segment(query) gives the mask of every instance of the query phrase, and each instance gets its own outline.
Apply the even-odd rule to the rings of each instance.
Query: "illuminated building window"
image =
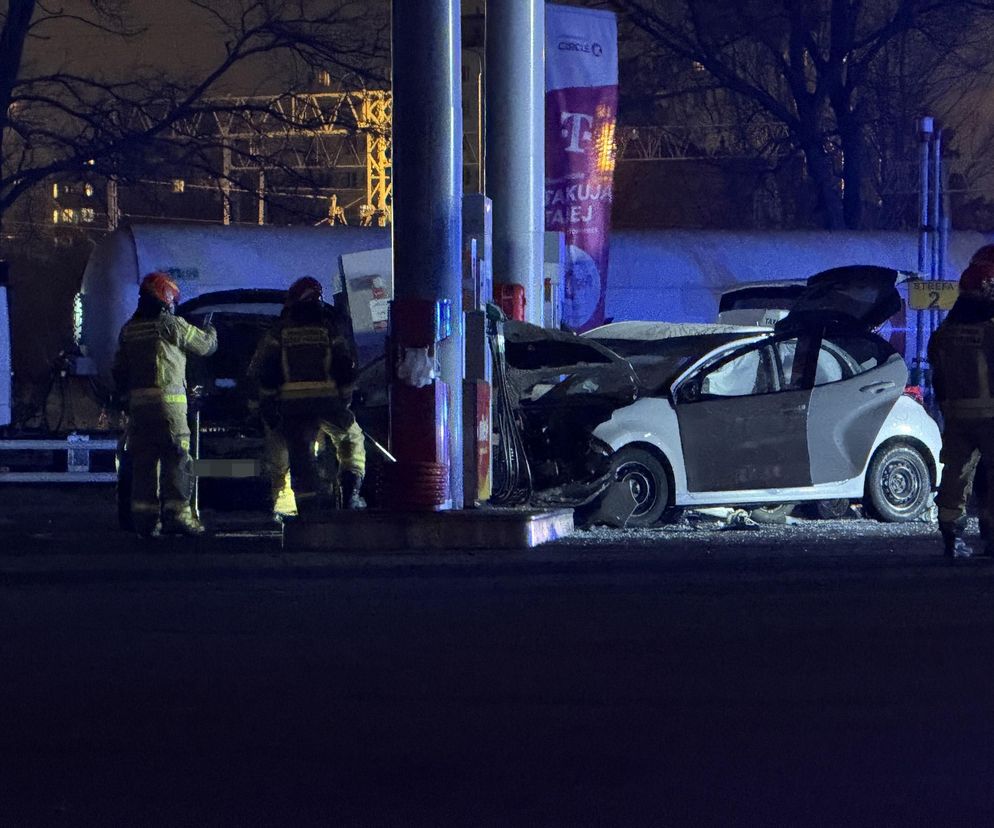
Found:
[[[81,208],[80,213],[80,217],[82,222],[86,223],[90,223],[94,222],[96,217],[95,210],[92,208]]]
[[[59,186],[57,182],[52,185],[52,197],[57,199],[59,196]]]
[[[90,183],[85,184],[83,189],[84,195],[88,197],[92,197],[94,193],[94,187]]]

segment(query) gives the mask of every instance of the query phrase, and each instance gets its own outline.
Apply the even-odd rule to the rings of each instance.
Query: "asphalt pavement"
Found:
[[[117,531],[110,490],[16,487],[0,491],[0,825],[988,825],[994,820],[994,563],[983,559],[950,566],[941,558],[934,524],[882,525],[859,519],[746,529],[695,518],[661,530],[584,532],[530,551],[289,554],[259,513],[208,513],[214,537],[195,543],[140,541]]]

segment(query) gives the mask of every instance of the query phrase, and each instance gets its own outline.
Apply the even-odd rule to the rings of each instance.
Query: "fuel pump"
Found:
[[[390,329],[387,347],[387,375],[389,399],[391,452],[398,460],[385,467],[383,482],[384,503],[395,510],[432,511],[450,508],[448,435],[447,430],[448,387],[438,376],[438,352],[441,345],[452,333],[452,310],[450,300],[394,299],[390,308]]]
[[[486,307],[492,295],[492,202],[481,194],[465,194],[463,203],[464,264],[463,279],[463,309],[465,316],[465,376],[463,392],[463,460],[464,502],[466,506],[480,505],[490,500],[492,489],[492,362],[488,338]]]

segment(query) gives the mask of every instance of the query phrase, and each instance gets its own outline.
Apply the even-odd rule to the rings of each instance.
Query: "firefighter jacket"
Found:
[[[333,314],[320,303],[306,302],[290,308],[262,339],[249,366],[248,375],[257,383],[261,409],[265,409],[268,400],[277,400],[282,404],[317,400],[350,403],[356,375],[355,364],[351,350]]]
[[[147,403],[186,404],[186,368],[187,354],[208,356],[217,349],[217,334],[211,326],[203,330],[164,309],[157,313],[136,313],[122,328],[113,368],[113,376],[118,394],[128,398],[130,410]]]
[[[936,399],[945,417],[967,419],[994,417],[994,317],[994,303],[970,297],[960,297],[947,318],[932,335],[929,342],[928,353]]]

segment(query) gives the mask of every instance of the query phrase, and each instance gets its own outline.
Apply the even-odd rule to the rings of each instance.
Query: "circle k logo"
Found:
[[[601,57],[603,53],[603,48],[600,43],[574,40],[561,40],[556,47],[561,51],[565,51],[578,52],[592,55],[595,57]]]

